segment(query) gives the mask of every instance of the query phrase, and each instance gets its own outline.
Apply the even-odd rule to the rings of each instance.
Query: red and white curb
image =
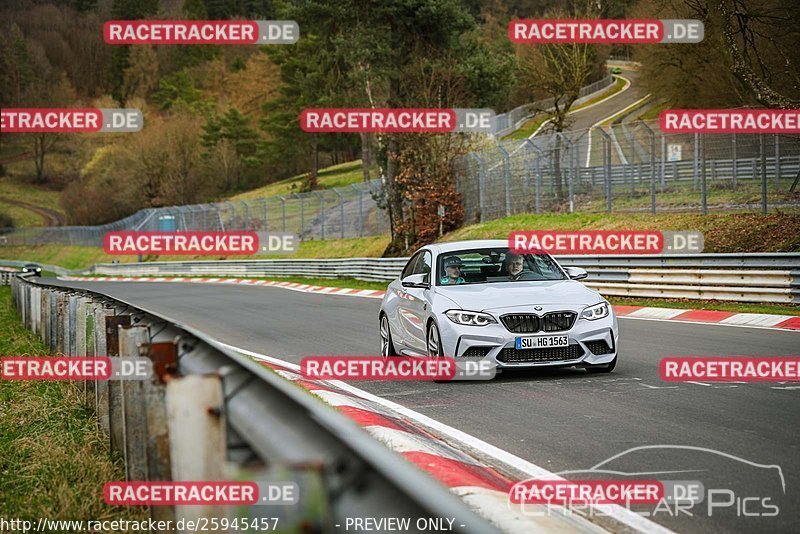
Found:
[[[618,317],[637,319],[673,321],[703,324],[714,324],[731,326],[778,329],[800,331],[800,316],[727,312],[723,311],[646,307],[618,305],[613,307]],[[368,298],[382,299],[385,292],[378,290],[366,290],[320,286],[291,282],[242,278],[155,277],[83,277],[63,276],[58,279],[69,281],[154,282],[205,283],[279,287],[290,290],[311,293]]]
[[[301,377],[299,365],[229,345],[224,346],[257,359],[280,375],[315,395],[355,422],[376,439],[437,480],[460,497],[474,510],[504,532],[514,533],[535,531],[558,532],[607,532],[603,528],[581,516],[553,507],[549,511],[537,506],[526,506],[525,511],[518,505],[509,503],[508,494],[515,481],[475,456],[473,451],[498,459],[497,464],[505,463],[494,450],[514,459],[516,464],[526,464],[534,468],[520,469],[520,465],[507,464],[511,470],[524,472],[531,477],[556,479],[560,477],[511,455],[473,437],[385,399],[373,395],[344,382],[309,380]],[[670,531],[627,509],[617,506],[604,506],[601,512],[616,524],[620,523],[632,531],[669,533]]]

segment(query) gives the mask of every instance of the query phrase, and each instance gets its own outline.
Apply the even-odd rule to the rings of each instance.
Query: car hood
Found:
[[[461,309],[477,311],[485,311],[531,305],[550,305],[561,306],[568,308],[578,308],[602,302],[602,297],[595,291],[578,282],[570,280],[558,280],[554,281],[526,282],[507,282],[454,286],[440,286],[436,288],[437,294],[443,295],[457,304]]]

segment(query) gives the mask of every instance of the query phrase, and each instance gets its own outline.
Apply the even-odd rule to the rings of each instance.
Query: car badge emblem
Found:
[[[542,306],[535,306],[534,309],[536,311],[541,311],[543,309]]]

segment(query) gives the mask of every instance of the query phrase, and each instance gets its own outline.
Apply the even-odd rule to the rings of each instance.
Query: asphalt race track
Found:
[[[705,480],[707,489],[733,490],[719,493],[710,514],[705,502],[687,512],[661,511],[651,519],[677,532],[794,532],[800,518],[800,385],[776,383],[740,384],[664,383],[658,376],[659,359],[668,355],[747,355],[780,356],[800,354],[800,332],[620,318],[621,360],[611,375],[592,375],[577,369],[507,373],[490,382],[435,383],[419,382],[359,382],[355,386],[386,398],[470,434],[551,471],[583,470],[636,446],[675,445],[713,449],[730,457],[707,451],[679,449],[651,449],[632,452],[603,467],[631,473],[683,471],[675,480]],[[226,343],[296,363],[305,355],[353,355],[378,354],[377,316],[380,300],[297,292],[279,288],[224,285],[99,282],[65,282],[44,278],[42,282],[96,290],[204,331]],[[780,508],[775,517],[741,517],[746,513],[775,514],[774,504]],[[779,477],[781,471],[785,480],[785,494]]]

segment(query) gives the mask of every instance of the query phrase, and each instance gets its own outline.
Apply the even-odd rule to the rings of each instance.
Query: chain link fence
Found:
[[[535,136],[524,140],[498,142],[460,158],[455,163],[458,189],[462,197],[468,224],[524,213],[628,211],[677,211],[698,210],[705,214],[711,209],[759,209],[765,214],[769,207],[800,206],[800,136],[763,134],[668,134],[660,131],[657,121],[616,122],[606,127]]]
[[[606,127],[537,136],[520,141],[485,140],[488,145],[453,162],[468,224],[523,213],[638,211],[647,212],[728,209],[753,209],[766,213],[770,207],[800,206],[800,135],[668,134],[661,132],[655,122],[618,122]],[[389,232],[388,218],[377,202],[381,189],[381,180],[306,193],[206,204],[147,209],[116,222],[99,226],[20,228],[0,236],[0,245],[47,244],[102,246],[104,233],[111,231],[210,231],[243,230],[286,232],[297,234],[302,239],[334,239],[381,235]]]
[[[384,212],[377,207],[376,199],[381,189],[380,179],[337,188],[269,197],[205,204],[146,209],[113,223],[98,226],[32,227],[17,229],[0,237],[0,244],[17,245],[61,244],[66,245],[102,246],[105,233],[115,231],[215,231],[244,230],[286,232],[298,235],[302,240],[315,239],[333,239],[380,235],[390,230]]]

